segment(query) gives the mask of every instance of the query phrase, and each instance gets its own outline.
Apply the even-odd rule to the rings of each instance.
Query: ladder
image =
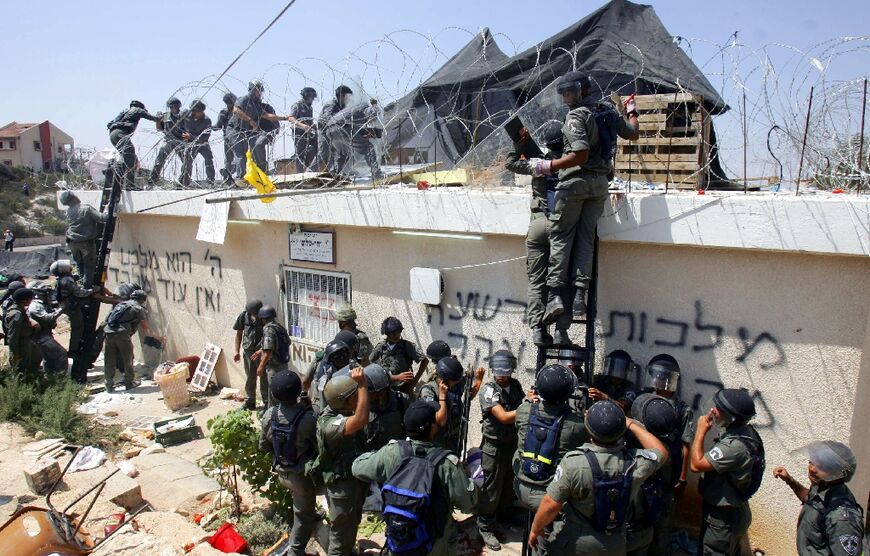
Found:
[[[107,167],[99,210],[107,214],[107,218],[101,229],[98,239],[99,244],[93,286],[95,291],[101,291],[107,280],[107,267],[117,220],[116,214],[117,204],[120,199],[124,168],[122,163],[113,162]],[[72,378],[82,384],[86,383],[88,370],[102,351],[103,335],[97,328],[101,302],[90,297],[82,309],[84,323],[79,346],[73,356]]]

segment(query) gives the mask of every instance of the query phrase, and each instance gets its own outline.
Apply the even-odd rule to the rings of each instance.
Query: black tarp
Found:
[[[385,108],[386,148],[403,146],[416,135],[433,130],[440,153],[437,158],[450,165],[455,163],[502,125],[531,100],[537,98],[538,104],[548,104],[546,89],[560,76],[573,69],[588,73],[596,90],[604,97],[614,90],[624,96],[630,94],[662,94],[683,91],[701,95],[710,113],[720,114],[729,109],[725,102],[664,26],[652,7],[623,0],[612,1],[550,38],[512,57],[507,57],[494,41],[488,29],[484,30],[415,90]]]

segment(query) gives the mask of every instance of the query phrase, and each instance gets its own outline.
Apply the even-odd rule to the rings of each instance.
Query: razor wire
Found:
[[[506,93],[504,102],[482,102],[481,90],[491,97],[499,86],[501,57],[483,47],[478,59],[469,61],[469,76],[478,68],[492,66],[492,71],[475,77],[475,89],[458,84],[447,87],[437,99],[421,93],[423,86],[454,54],[442,45],[455,38],[487,40],[481,33],[452,26],[431,34],[403,28],[354,48],[341,61],[309,57],[265,66],[259,76],[207,75],[167,89],[168,95],[180,98],[184,107],[202,97],[214,125],[224,92],[245,94],[247,81],[260,78],[266,85],[263,97],[282,117],[298,99],[301,87],[314,87],[320,95],[314,106],[314,120],[337,86],[349,85],[359,103],[375,98],[383,109],[374,126],[398,135],[399,140],[371,139],[380,165],[390,178],[398,172],[398,157],[402,167],[468,170],[470,185],[483,188],[516,186],[522,182],[503,170],[505,156],[512,146],[503,123],[520,114],[534,138],[549,121],[562,121],[567,110],[554,91],[553,82],[546,83],[521,102]],[[778,43],[750,46],[736,32],[720,43],[708,38],[671,37],[719,93],[731,109],[711,117],[717,141],[703,140],[707,153],[715,147],[723,173],[738,187],[746,180],[779,188],[780,176],[784,190],[798,183],[821,189],[869,189],[868,158],[870,131],[866,130],[861,162],[858,158],[863,93],[870,52],[870,36],[840,37],[802,48]],[[273,175],[294,172],[296,127],[282,122],[267,148],[268,173]],[[641,48],[633,43],[599,45],[617,53],[623,67],[600,69],[633,76],[635,83],[656,73]],[[134,137],[143,170],[151,167],[164,135],[143,120]],[[538,47],[535,66],[526,70],[530,75],[556,57],[568,57],[573,67],[580,67],[580,47],[545,51]],[[170,153],[158,188],[180,189],[181,158]],[[93,187],[83,172],[84,160],[98,149],[78,148],[70,167],[75,187]],[[505,35],[492,34],[490,45],[510,58],[525,49]],[[218,177],[223,166],[223,131],[213,131],[208,139]],[[624,97],[634,91],[630,81],[621,85],[612,80],[593,84],[605,100],[612,91]],[[373,181],[364,162],[355,154],[353,183]],[[193,188],[204,189],[205,167],[199,156],[192,169]],[[713,156],[707,156],[685,179],[689,181],[713,171]],[[452,133],[468,141],[470,148],[456,152],[442,139]],[[398,111],[396,102],[417,91],[417,100],[404,111]],[[804,131],[807,135],[803,173],[796,176]],[[678,95],[694,93],[678,82],[676,90],[662,86],[662,93]],[[806,127],[809,87],[815,88],[812,110]],[[335,187],[333,182],[278,187]],[[634,182],[634,187],[661,188],[661,184]],[[744,156],[749,175],[743,175]]]

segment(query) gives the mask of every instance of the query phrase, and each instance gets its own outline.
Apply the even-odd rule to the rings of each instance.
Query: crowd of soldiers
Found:
[[[235,360],[243,360],[248,375],[246,408],[254,410],[258,379],[264,403],[260,447],[273,455],[277,477],[294,494],[290,553],[302,555],[318,521],[314,493],[325,489],[330,525],[328,555],[351,555],[364,508],[381,512],[386,523],[387,549],[390,554],[448,554],[456,549],[458,533],[452,510],[474,514],[481,538],[490,550],[500,550],[505,526],[526,526],[528,547],[536,554],[670,555],[675,507],[680,504],[691,472],[700,474],[702,524],[699,555],[739,555],[751,521],[749,503],[765,473],[764,443],[750,422],[757,412],[751,393],[744,389],[720,389],[707,412],[699,416],[678,396],[681,367],[670,354],[658,354],[643,369],[644,385],[632,381],[639,367],[624,350],[609,353],[591,385],[585,385],[579,360],[538,368],[532,389],[525,392],[516,377],[517,359],[509,350],[499,350],[489,358],[487,368],[467,371],[444,341],[434,340],[424,352],[402,336],[402,322],[390,316],[381,325],[382,340],[373,346],[367,334],[357,328],[355,309],[345,304],[335,311],[340,330],[302,374],[289,369],[289,336],[273,308],[253,299],[238,316]],[[780,466],[773,473],[788,484],[804,504],[798,527],[798,553],[858,555],[863,537],[862,511],[845,483],[855,474],[856,460],[850,449],[837,441],[814,442],[807,449],[810,485],[805,487]],[[467,473],[469,406],[476,397],[481,409],[480,463],[483,477],[478,485]],[[529,511],[529,520],[517,520],[517,505]]]
[[[166,101],[168,111],[151,114],[140,101],[134,100],[107,125],[112,145],[116,147],[123,162],[124,189],[133,188],[138,161],[132,137],[141,119],[152,120],[164,135],[147,183],[153,185],[160,179],[166,160],[176,155],[181,161],[180,183],[185,186],[190,184],[193,165],[199,155],[204,160],[207,184],[213,185],[215,181],[214,157],[210,145],[211,132],[223,132],[224,168],[221,173],[225,181],[230,184],[244,177],[249,153],[253,162],[264,171],[268,169],[266,151],[278,135],[281,121],[290,122],[294,137],[296,172],[327,171],[344,176],[354,176],[354,154],[364,159],[373,180],[384,177],[373,141],[382,135],[381,109],[375,98],[361,104],[353,102],[353,90],[343,84],[337,87],[331,100],[324,105],[318,118],[314,119],[313,104],[318,95],[313,87],[304,87],[300,92],[301,99],[292,105],[287,115],[278,115],[273,107],[263,99],[264,85],[261,80],[252,80],[245,95],[238,97],[229,91],[222,97],[225,107],[221,109],[215,126],[205,113],[207,105],[199,99],[193,101],[188,110],[182,110],[182,102],[174,96]]]

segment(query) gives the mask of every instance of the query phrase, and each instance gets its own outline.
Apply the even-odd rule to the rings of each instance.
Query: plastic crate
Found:
[[[201,427],[195,424],[195,419],[191,426],[176,430],[164,433],[157,433],[158,428],[167,424],[188,419],[191,416],[182,416],[160,421],[154,423],[155,441],[164,446],[170,446],[184,443],[196,439],[203,438],[203,433]]]

